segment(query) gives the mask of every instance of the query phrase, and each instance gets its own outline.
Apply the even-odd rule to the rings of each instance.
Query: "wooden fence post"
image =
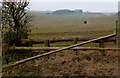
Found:
[[[104,48],[105,47],[104,42],[104,40],[100,40],[99,46],[100,48]],[[99,50],[101,51],[103,56],[105,56],[106,55],[104,50]]]
[[[120,48],[120,22],[118,21],[116,21],[116,47],[119,48]]]
[[[114,31],[115,35],[116,33],[115,39],[116,39],[114,43],[115,43],[115,47],[118,48],[117,45],[118,40],[117,39],[117,34],[119,33],[117,33],[118,21],[116,21],[115,33]]]
[[[50,43],[49,40],[45,40],[44,43],[45,48],[46,47],[50,47]],[[45,50],[45,52],[50,52],[50,50]],[[49,56],[48,54],[48,58],[49,60]]]
[[[73,40],[73,44],[77,44],[77,38],[74,38]],[[78,54],[77,50],[74,50],[76,55],[78,55]]]
[[[73,41],[74,44],[77,44],[77,38],[74,38]]]
[[[116,23],[116,48],[120,48],[120,8],[118,8],[118,21]],[[118,55],[118,73],[120,73],[120,50],[117,51]],[[118,7],[120,7],[120,2],[118,2]],[[118,74],[118,77],[120,78],[120,74]]]

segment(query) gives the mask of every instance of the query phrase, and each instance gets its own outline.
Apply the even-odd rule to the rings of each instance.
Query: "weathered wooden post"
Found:
[[[73,44],[77,44],[77,38],[74,38],[73,40]],[[74,50],[76,55],[78,55],[78,54],[77,50]]]
[[[99,46],[100,48],[104,48],[105,47],[104,40],[100,40]],[[105,56],[106,55],[104,50],[99,50],[101,51],[103,56]]]
[[[118,21],[116,25],[116,48],[120,48],[120,1],[118,4]],[[118,77],[120,78],[120,50],[116,51],[118,52]]]
[[[46,47],[50,47],[50,43],[49,40],[45,40],[44,43],[45,48]],[[50,50],[45,50],[45,52],[50,52]],[[48,54],[48,58],[49,60],[49,56]]]
[[[2,25],[0,28],[0,62],[1,60],[0,65],[0,78],[2,78],[2,32],[1,34],[2,30]],[[1,21],[1,20],[0,19],[0,21]]]
[[[114,44],[116,48],[117,46],[117,36],[115,36],[115,39]],[[116,34],[117,34],[117,30],[118,20],[116,22],[116,26],[114,32]]]

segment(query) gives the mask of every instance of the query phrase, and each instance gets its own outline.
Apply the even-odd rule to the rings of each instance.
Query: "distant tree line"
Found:
[[[79,13],[79,14],[84,12],[80,9],[76,10],[63,9],[61,10],[57,10],[52,13],[53,14],[64,14],[75,13]]]

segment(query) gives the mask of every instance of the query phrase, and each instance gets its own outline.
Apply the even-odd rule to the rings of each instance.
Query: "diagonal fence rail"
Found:
[[[60,48],[56,50],[52,51],[42,54],[31,57],[23,60],[18,61],[14,63],[6,64],[8,65],[3,65],[3,69],[10,67],[13,67],[20,64],[24,63],[28,61],[33,60],[37,58],[38,58],[48,55],[58,52],[69,49],[79,46],[93,42],[98,40],[102,40],[108,38],[114,37],[116,35],[114,34],[109,34],[111,35],[104,36],[94,39],[83,42],[73,45],[66,47]]]

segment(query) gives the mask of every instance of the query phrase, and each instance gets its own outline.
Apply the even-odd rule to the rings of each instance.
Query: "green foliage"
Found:
[[[30,3],[28,2],[27,1],[27,0],[24,2],[20,0],[15,2],[14,0],[9,1],[11,2],[5,1],[3,1],[2,16],[2,20],[3,28],[2,26],[3,31],[2,29],[3,35],[3,41],[9,45],[11,45],[16,44],[14,45],[19,46],[20,44],[20,40],[23,39],[27,39],[28,37],[28,33],[29,31],[28,26],[31,26],[29,25],[30,21],[30,17],[26,15],[28,14],[27,13],[25,9],[28,5]]]

